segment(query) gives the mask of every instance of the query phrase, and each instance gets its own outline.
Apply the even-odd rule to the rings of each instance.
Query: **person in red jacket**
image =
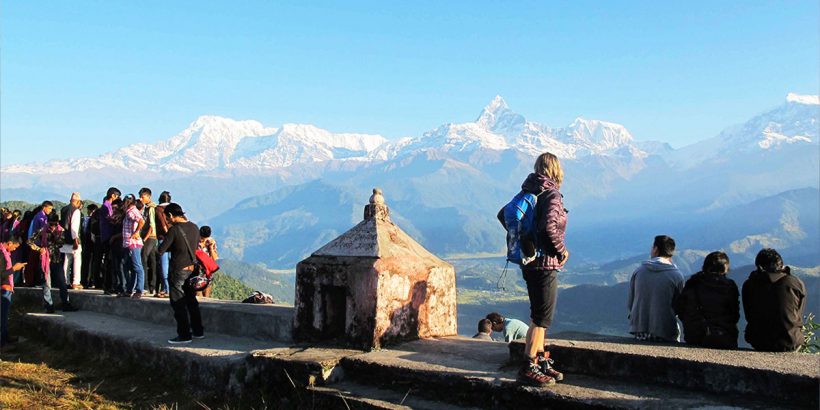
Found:
[[[518,375],[519,383],[537,386],[545,386],[563,380],[563,374],[552,367],[553,362],[544,348],[547,329],[551,324],[554,315],[557,297],[558,273],[567,261],[569,254],[564,242],[567,219],[567,212],[563,205],[563,195],[559,192],[564,176],[560,161],[553,153],[543,153],[536,160],[533,173],[529,175],[522,185],[522,190],[538,195],[535,218],[536,236],[535,241],[536,259],[521,268],[527,286],[532,320],[527,335],[525,353],[527,357]]]

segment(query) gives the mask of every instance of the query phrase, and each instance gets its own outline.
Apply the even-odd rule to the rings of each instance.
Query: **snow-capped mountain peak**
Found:
[[[475,122],[478,126],[482,128],[503,136],[509,141],[522,132],[526,119],[509,108],[505,100],[498,94],[483,110]]]
[[[787,96],[787,103],[792,103],[810,105],[820,105],[820,96],[816,95],[802,95],[794,93],[789,93]]]

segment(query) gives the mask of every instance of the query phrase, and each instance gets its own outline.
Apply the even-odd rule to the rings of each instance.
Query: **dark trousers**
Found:
[[[538,270],[522,268],[523,277],[526,283],[529,297],[532,322],[537,326],[545,328],[549,328],[554,316],[557,299],[558,278],[556,270]]]
[[[108,266],[108,254],[109,250],[108,243],[103,241],[98,237],[96,242],[94,242],[94,251],[92,257],[90,272],[95,288],[109,290],[111,289],[110,277],[107,273]]]
[[[156,293],[160,291],[161,283],[157,269],[158,253],[157,255],[158,242],[156,238],[149,238],[144,241],[141,256],[143,269],[145,273],[146,283],[146,290],[152,293]]]
[[[187,278],[191,275],[191,271],[181,270],[172,273],[170,279],[170,302],[174,312],[174,316],[177,323],[177,332],[179,337],[185,339],[190,339],[192,335],[204,335],[204,329],[202,325],[200,310],[195,291],[186,283]]]
[[[93,278],[90,274],[91,270],[91,263],[96,245],[92,242],[88,241],[84,243],[81,253],[81,284],[84,288],[88,288],[92,286],[93,282]]]
[[[129,261],[126,248],[125,250],[120,243],[114,243],[110,248],[109,254],[110,256],[108,264],[110,269],[108,269],[111,282],[111,287],[105,287],[116,293],[123,293],[127,292],[126,288],[128,280],[127,274],[128,272],[127,264]]]
[[[11,304],[12,296],[13,292],[5,289],[0,290],[0,345],[5,344],[9,340],[8,333],[8,321],[9,311]]]

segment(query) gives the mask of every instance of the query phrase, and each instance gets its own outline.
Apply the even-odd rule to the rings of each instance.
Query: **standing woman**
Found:
[[[536,207],[535,260],[522,267],[523,277],[527,285],[532,321],[527,334],[525,352],[527,357],[519,373],[519,382],[536,386],[544,386],[563,380],[563,375],[552,367],[553,361],[549,357],[549,352],[544,351],[546,333],[553,319],[557,299],[558,273],[569,257],[564,241],[567,218],[567,212],[563,205],[563,195],[559,192],[564,176],[559,160],[554,154],[548,152],[540,155],[535,162],[534,173],[530,174],[522,185],[522,190],[538,195]]]

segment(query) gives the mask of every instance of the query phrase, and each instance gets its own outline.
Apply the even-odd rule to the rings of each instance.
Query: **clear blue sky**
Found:
[[[57,157],[97,155],[134,142],[154,142],[175,135],[201,114],[215,114],[240,119],[255,119],[270,127],[287,122],[310,123],[337,132],[377,132],[389,138],[416,136],[443,123],[472,121],[495,94],[502,94],[512,108],[530,119],[554,126],[565,126],[577,116],[620,122],[639,139],[659,139],[679,146],[715,135],[722,129],[782,103],[788,91],[817,94],[819,67],[818,1],[553,1],[276,2],[268,1],[17,1],[2,2],[0,64],[0,163],[7,164]]]

